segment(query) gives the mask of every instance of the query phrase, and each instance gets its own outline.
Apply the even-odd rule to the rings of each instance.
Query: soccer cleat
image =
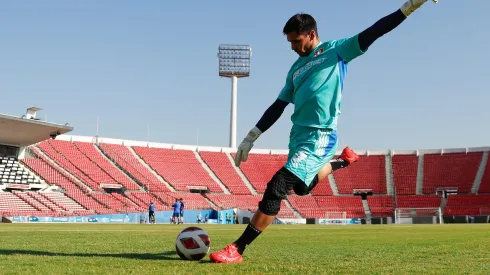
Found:
[[[243,259],[241,254],[239,253],[237,248],[235,244],[230,244],[220,251],[215,252],[210,254],[210,258],[211,262],[216,263],[235,263],[242,262]]]
[[[351,164],[359,160],[359,156],[347,146],[347,147],[344,148],[340,156],[340,158],[346,161],[350,164]]]

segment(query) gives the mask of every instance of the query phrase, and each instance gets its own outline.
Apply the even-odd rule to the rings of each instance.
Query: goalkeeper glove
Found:
[[[246,137],[241,143],[238,148],[235,158],[235,164],[237,167],[242,163],[240,162],[244,162],[247,160],[249,151],[252,149],[254,141],[262,134],[261,130],[256,127],[255,127],[251,130],[250,130]]]
[[[417,9],[423,5],[424,3],[428,1],[429,0],[408,0],[400,9],[405,16],[407,17],[411,14]],[[435,3],[437,3],[439,1],[437,0],[431,0]]]

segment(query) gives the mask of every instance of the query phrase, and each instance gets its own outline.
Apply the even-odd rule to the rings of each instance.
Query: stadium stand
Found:
[[[41,215],[56,216],[146,212],[151,201],[155,202],[157,211],[169,210],[176,199],[183,198],[186,210],[239,208],[243,210],[256,211],[267,183],[277,170],[281,168],[287,159],[287,154],[263,150],[252,151],[247,162],[236,168],[230,159],[235,153],[226,153],[216,148],[209,151],[190,146],[159,145],[154,147],[149,143],[107,139],[102,142],[90,137],[60,136],[55,140],[36,137],[14,147],[0,143],[0,215]],[[392,217],[396,208],[443,208],[445,215],[490,215],[490,165],[487,165],[488,149],[450,149],[448,154],[441,150],[410,151],[405,154],[374,153],[367,151],[361,154],[359,162],[333,173],[334,182],[330,183],[328,179],[321,181],[309,196],[290,195],[281,205],[280,218],[325,218],[328,213],[346,212],[348,218],[363,218],[371,212],[372,217]],[[371,189],[375,194],[363,202],[360,196],[353,196],[352,189]],[[450,194],[447,200],[435,192],[441,188],[457,189],[456,195]],[[190,193],[191,188],[205,187],[206,193]],[[423,170],[418,171],[420,155],[423,160]],[[385,171],[392,171],[392,182],[388,181],[391,177]],[[47,127],[45,133],[52,133],[52,128]],[[333,192],[331,186],[338,189],[339,194]],[[421,181],[417,187],[417,175]],[[61,132],[65,133],[70,130],[66,128]],[[22,153],[21,147],[27,149]]]
[[[7,215],[12,213],[28,215],[39,214],[39,211],[34,207],[25,201],[18,197],[12,193],[8,192],[0,192],[0,211],[3,215]]]
[[[26,184],[37,184],[40,182],[34,178],[30,173],[21,166],[19,164],[16,158],[12,157],[0,157],[0,181],[3,183]]]
[[[441,196],[437,195],[415,195],[413,196],[397,196],[396,199],[397,207],[400,208],[437,208],[441,206]]]
[[[105,173],[111,177],[117,183],[121,184],[126,187],[127,190],[140,190],[140,187],[135,183],[126,175],[113,164],[105,157],[100,152],[93,144],[85,142],[74,142],[74,146],[79,149],[81,153],[82,153],[89,159],[99,167],[100,167],[101,171]]]
[[[414,155],[394,155],[392,158],[392,166],[394,186],[396,191],[396,194],[401,195],[416,195],[416,187],[418,164],[418,156]]]
[[[483,154],[482,152],[474,152],[470,153],[465,153],[435,154],[424,154],[424,181],[423,194],[435,194],[438,187],[439,188],[457,188],[458,192],[469,193],[473,185]]]
[[[266,185],[275,173],[284,165],[287,160],[287,155],[269,154],[258,154],[250,153],[248,157],[247,161],[241,164],[240,168],[258,193],[264,193]],[[235,153],[231,155],[235,158]]]
[[[232,194],[241,195],[251,195],[252,193],[244,183],[232,166],[232,164],[226,155],[226,153],[216,152],[200,151],[199,153],[201,157],[216,175],[221,181],[230,191]]]
[[[133,148],[138,155],[153,169],[178,191],[189,191],[188,186],[205,186],[212,192],[223,192],[220,186],[216,183],[202,166],[196,158],[193,151],[187,150],[174,150],[163,148],[150,148],[135,146]]]
[[[393,198],[390,196],[371,196],[367,198],[367,199],[370,209],[373,218],[374,217],[389,217],[393,216],[394,206]]]
[[[361,156],[359,161],[349,166],[348,169],[342,169],[338,170],[333,173],[337,184],[338,188],[340,194],[352,194],[353,189],[372,189],[374,194],[387,194],[386,181],[386,174],[385,157],[382,155],[375,155],[371,156]]]
[[[97,182],[96,182],[81,170],[77,168],[78,164],[76,166],[71,162],[63,155],[54,149],[49,141],[44,141],[37,145],[40,150],[64,169],[69,173],[76,177],[82,181],[94,191],[104,191]]]
[[[444,211],[444,215],[452,216],[463,215],[472,215],[476,216],[481,215],[490,215],[490,194],[459,194],[457,195],[452,195],[448,197],[447,203]]]
[[[481,193],[490,193],[490,163],[487,158],[487,160],[486,165],[481,182],[478,192]]]
[[[157,192],[160,191],[171,191],[154,175],[135,157],[128,148],[122,145],[114,144],[100,143],[99,145],[101,150],[113,161],[115,162],[117,166],[130,175],[148,190]]]

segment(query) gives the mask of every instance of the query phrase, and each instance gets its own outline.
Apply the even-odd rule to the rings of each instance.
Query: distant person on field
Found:
[[[153,202],[151,202],[149,208],[149,220],[151,224],[154,224],[155,222],[155,203]]]
[[[179,222],[180,214],[180,210],[181,204],[180,202],[176,197],[175,201],[176,202],[172,205],[173,209],[172,223],[177,224]]]
[[[179,224],[183,224],[184,212],[184,203],[183,198],[180,198],[179,201],[180,203]]]

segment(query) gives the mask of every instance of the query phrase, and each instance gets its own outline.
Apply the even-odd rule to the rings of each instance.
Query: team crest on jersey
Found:
[[[320,53],[321,55],[324,51],[324,48],[320,48],[319,50],[315,51],[315,54],[313,55],[318,56]]]

